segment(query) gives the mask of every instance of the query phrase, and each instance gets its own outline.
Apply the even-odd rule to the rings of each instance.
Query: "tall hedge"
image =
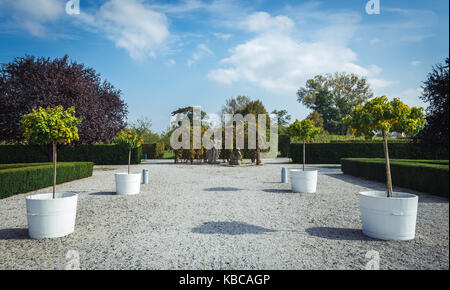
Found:
[[[382,143],[378,142],[360,142],[362,143],[350,142],[348,143],[345,142],[341,143],[311,143],[306,146],[306,164],[339,164],[342,157],[343,158],[384,158],[384,151]],[[434,160],[443,159],[449,159],[448,151],[444,150],[438,150],[431,152],[424,152],[418,143],[401,143],[389,143],[389,154],[391,158],[398,159],[430,159]],[[302,151],[302,144],[296,143],[292,143],[290,146],[290,151],[291,157],[294,163],[301,163],[303,154]]]
[[[147,154],[147,159],[159,159],[163,158],[165,149],[165,144],[161,142],[155,142],[157,143],[147,144],[142,144],[142,154]]]
[[[114,145],[105,145],[90,145],[64,146],[58,149],[58,161],[65,162],[85,161],[92,162],[97,165],[113,165],[128,164],[128,150],[122,146]],[[0,164],[21,163],[28,163],[50,162],[52,157],[46,147],[22,145],[0,145]],[[131,164],[139,164],[142,150],[140,147],[132,151]]]
[[[390,159],[393,185],[396,186],[408,188],[422,192],[429,193],[445,197],[449,197],[449,161],[410,160],[400,159]],[[386,182],[386,167],[384,158],[343,158],[341,161],[342,167],[342,171],[346,174],[381,182]]]
[[[15,194],[24,193],[53,185],[53,167],[52,163],[43,163],[39,164],[0,164],[0,199],[8,197]],[[57,165],[57,177],[56,182],[57,184],[91,176],[93,171],[93,162],[59,162]]]

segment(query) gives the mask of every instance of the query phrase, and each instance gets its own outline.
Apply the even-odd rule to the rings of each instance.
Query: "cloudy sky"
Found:
[[[148,1],[140,0],[80,0],[80,14],[66,13],[66,0],[0,0],[0,63],[6,63],[18,56],[28,55],[58,57],[68,54],[70,58],[91,67],[123,92],[123,97],[128,104],[130,121],[143,116],[152,119],[154,131],[160,131],[169,125],[171,111],[183,106],[200,105],[207,113],[217,113],[227,98],[243,95],[261,99],[268,110],[285,109],[295,118],[302,119],[310,112],[297,102],[296,91],[316,74],[339,72],[352,72],[367,77],[375,94],[399,97],[410,105],[424,105],[419,98],[421,85],[434,64],[442,62],[449,52],[449,2],[445,0],[380,0],[380,14],[366,12],[366,0],[319,1],[221,0]]]

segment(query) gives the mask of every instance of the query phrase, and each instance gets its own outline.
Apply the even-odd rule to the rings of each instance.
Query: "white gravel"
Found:
[[[0,201],[0,269],[64,269],[68,264],[73,265],[73,255],[66,256],[70,250],[79,255],[80,269],[364,269],[369,260],[365,256],[368,251],[377,251],[380,257],[379,264],[381,269],[449,269],[449,200],[420,193],[416,237],[413,241],[380,241],[363,236],[361,229],[357,192],[366,189],[385,189],[383,184],[344,175],[336,168],[319,168],[317,194],[300,194],[290,192],[290,184],[280,183],[281,167],[300,167],[293,164],[286,164],[287,158],[267,162],[263,166],[191,165],[157,162],[132,166],[132,172],[141,172],[143,168],[149,169],[150,183],[141,187],[141,194],[134,196],[115,196],[114,172],[126,172],[126,166],[96,166],[92,177],[59,185],[57,190],[79,192],[76,231],[65,238],[34,240],[28,238],[24,193]],[[50,187],[37,192],[50,192]],[[401,191],[417,192],[396,188]]]

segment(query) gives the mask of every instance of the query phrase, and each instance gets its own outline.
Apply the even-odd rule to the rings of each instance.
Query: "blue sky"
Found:
[[[129,121],[144,116],[152,119],[154,131],[160,132],[169,125],[171,111],[183,106],[199,105],[208,113],[218,113],[227,98],[243,95],[261,99],[269,111],[285,109],[295,118],[303,119],[310,111],[297,102],[296,91],[309,78],[321,73],[352,72],[367,77],[375,94],[399,97],[409,105],[424,106],[418,98],[421,86],[432,66],[448,57],[449,46],[449,4],[448,0],[414,1],[380,0],[380,14],[366,14],[366,0],[314,1],[280,1],[258,0],[251,1],[217,0],[156,1],[126,0],[80,0],[80,14],[67,14],[65,8],[67,0],[0,0],[0,63],[10,62],[14,57],[28,55],[58,57],[68,54],[70,58],[93,68],[117,88],[121,89],[129,110]]]

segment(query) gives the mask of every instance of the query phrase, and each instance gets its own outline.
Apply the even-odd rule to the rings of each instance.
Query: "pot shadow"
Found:
[[[28,228],[12,228],[8,229],[0,229],[0,240],[21,240],[30,239],[29,235],[28,234]]]
[[[243,190],[238,188],[232,187],[213,187],[211,188],[205,188],[204,191],[238,191]]]
[[[312,227],[305,230],[309,235],[317,237],[331,240],[362,241],[379,241],[381,240],[371,238],[363,234],[362,229],[343,228],[321,227]]]
[[[263,234],[269,232],[278,232],[275,230],[266,228],[249,224],[242,222],[238,222],[232,221],[234,222],[206,222],[202,225],[194,228],[190,231],[194,233],[207,234],[220,234],[233,235],[254,234]]]
[[[88,194],[90,195],[94,195],[94,196],[98,195],[99,196],[112,195],[116,195],[116,192],[95,192]]]
[[[291,189],[263,189],[262,191],[270,193],[293,193]]]

